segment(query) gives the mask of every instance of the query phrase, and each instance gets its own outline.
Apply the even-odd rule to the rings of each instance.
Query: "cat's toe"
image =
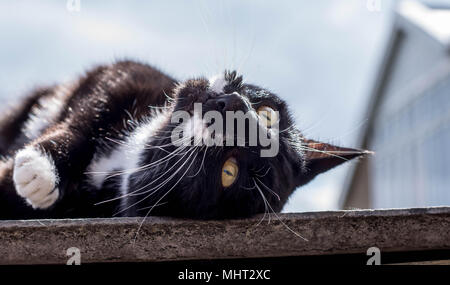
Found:
[[[32,147],[28,147],[16,153],[14,165],[13,179],[17,193],[27,201],[33,208],[44,209],[49,207],[55,203],[59,196],[59,190],[56,188],[58,180],[58,176],[52,159],[38,150]]]

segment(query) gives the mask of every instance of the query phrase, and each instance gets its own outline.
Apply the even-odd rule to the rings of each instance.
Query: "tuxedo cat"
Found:
[[[353,158],[360,156],[368,152],[334,146],[305,138],[296,127],[285,102],[268,90],[246,83],[234,72],[226,72],[211,79],[201,77],[180,82],[148,65],[132,61],[122,61],[114,64],[96,67],[74,82],[35,90],[15,108],[8,111],[0,121],[0,154],[3,158],[0,164],[0,219],[135,216],[160,215],[206,219],[245,217],[258,213],[279,212],[295,189],[307,183],[317,175]],[[276,156],[261,157],[261,145],[246,146],[185,144],[177,145],[170,136],[174,130],[187,122],[174,122],[171,118],[175,112],[185,111],[194,116],[194,103],[200,103],[204,109],[201,114],[212,110],[223,114],[230,111],[250,112],[256,120],[258,127],[269,131],[279,144]],[[203,135],[208,125],[204,119],[191,119]]]

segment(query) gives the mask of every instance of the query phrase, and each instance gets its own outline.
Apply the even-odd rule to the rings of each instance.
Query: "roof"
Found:
[[[262,221],[263,215],[247,219],[239,219],[219,221],[203,221],[157,217],[137,218],[51,220],[34,220],[0,221],[0,264],[65,264],[76,250],[83,263],[126,262],[146,262],[186,260],[205,260],[308,256],[327,256],[341,254],[358,254],[364,258],[368,249],[375,246],[384,253],[400,253],[450,249],[450,207],[433,207],[428,208],[381,210],[317,212],[288,214],[279,214],[268,223],[267,217]],[[294,233],[300,234],[308,240],[301,238]],[[444,259],[450,259],[448,254]]]

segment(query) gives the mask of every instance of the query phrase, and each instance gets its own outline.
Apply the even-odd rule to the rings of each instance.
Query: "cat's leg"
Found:
[[[22,133],[24,125],[30,118],[32,111],[38,104],[39,100],[43,97],[50,95],[53,91],[52,87],[48,88],[43,88],[35,90],[32,92],[16,105],[9,109],[3,110],[0,120],[0,156],[6,156],[13,153],[22,142],[17,141],[21,138],[25,138],[24,134]]]
[[[89,136],[73,127],[63,122],[54,126],[40,137],[22,149],[17,152],[14,158],[14,165],[12,178],[18,195],[24,198],[29,205],[36,209],[47,209],[64,196],[79,183],[87,166],[94,154],[95,147]]]
[[[22,197],[17,194],[13,180],[14,158],[9,159],[0,161],[0,220],[11,219],[40,218],[45,218],[45,212],[33,209]]]

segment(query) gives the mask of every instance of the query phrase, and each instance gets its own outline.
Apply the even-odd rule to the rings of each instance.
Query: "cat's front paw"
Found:
[[[32,147],[27,147],[18,152],[15,157],[14,166],[13,179],[17,193],[22,197],[26,199],[27,203],[36,209],[46,209],[55,203],[59,196],[59,191],[56,187],[58,182],[58,176],[52,159],[38,150]]]

